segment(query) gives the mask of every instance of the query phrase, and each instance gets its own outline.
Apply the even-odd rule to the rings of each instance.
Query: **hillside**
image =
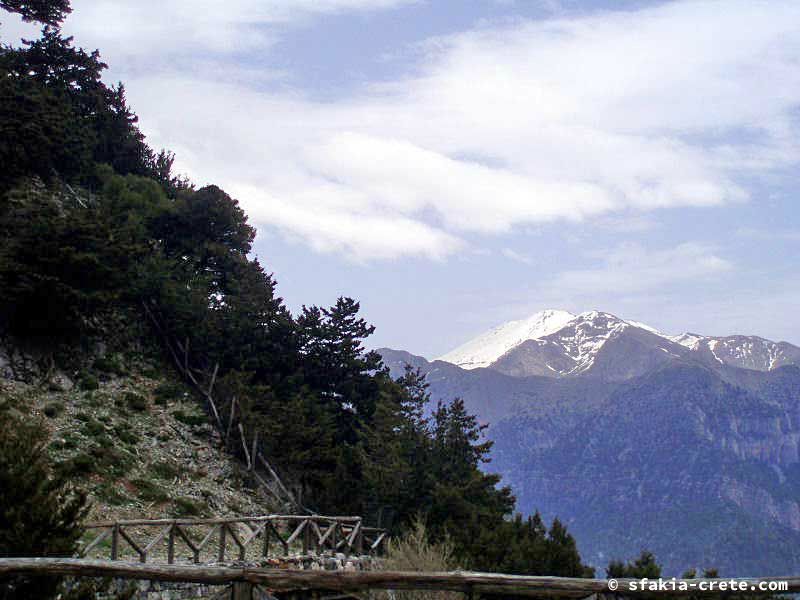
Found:
[[[277,508],[253,483],[239,463],[225,450],[207,417],[187,387],[158,361],[130,359],[122,354],[109,353],[78,372],[68,373],[55,369],[45,378],[30,382],[0,377],[0,402],[3,406],[43,423],[49,434],[48,450],[55,468],[68,473],[89,496],[91,507],[89,520],[106,520],[176,516],[208,516],[268,514]],[[0,359],[10,354],[6,346],[0,353]],[[29,357],[28,366],[36,364]]]

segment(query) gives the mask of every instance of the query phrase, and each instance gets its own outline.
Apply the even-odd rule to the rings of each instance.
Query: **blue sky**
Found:
[[[109,79],[122,79],[152,145],[174,149],[178,167],[199,184],[218,183],[241,202],[259,231],[255,253],[275,275],[288,306],[332,303],[339,294],[359,298],[365,316],[378,327],[372,342],[435,357],[491,326],[549,307],[573,310],[603,309],[675,334],[686,330],[709,334],[749,333],[800,343],[798,163],[800,159],[800,4],[780,1],[602,2],[498,0],[206,0],[76,0],[65,28],[82,46],[99,49],[110,66]],[[4,14],[1,39],[11,42],[30,29]]]

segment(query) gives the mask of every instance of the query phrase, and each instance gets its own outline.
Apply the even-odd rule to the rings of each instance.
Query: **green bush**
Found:
[[[117,354],[98,357],[93,364],[93,368],[102,372],[117,375],[123,375],[127,373],[127,370],[124,366],[121,357]]]
[[[97,437],[105,432],[105,426],[101,422],[93,418],[91,418],[84,424],[83,429],[86,434],[92,437]]]
[[[136,445],[140,440],[139,436],[130,430],[130,428],[125,424],[119,424],[114,427],[114,431],[118,438],[124,443],[131,445]]]
[[[188,497],[178,497],[173,502],[173,511],[176,516],[198,516],[202,514],[205,508],[205,504]]]
[[[45,415],[49,418],[54,418],[59,415],[63,413],[65,406],[63,402],[59,401],[56,401],[49,403],[45,406],[43,411]]]
[[[0,557],[17,556],[69,556],[75,553],[81,534],[81,524],[86,514],[86,501],[84,495],[75,491],[68,475],[60,470],[53,471],[50,460],[44,449],[48,435],[40,423],[0,412],[0,516]],[[4,576],[0,592],[0,597],[10,600],[55,598],[60,579],[53,577],[32,577],[28,575]]]
[[[132,410],[139,412],[144,412],[147,408],[147,402],[146,398],[141,395],[134,392],[128,391],[124,393],[123,398],[126,405]]]
[[[182,398],[185,390],[183,386],[179,384],[171,382],[164,382],[155,388],[153,392],[154,400],[157,405],[164,406],[171,400],[178,400]]]
[[[90,372],[84,369],[85,370],[81,370],[78,376],[78,384],[80,388],[84,390],[89,391],[97,390],[99,387],[99,383],[97,377]]]
[[[173,480],[179,473],[179,469],[173,463],[164,461],[153,463],[150,467],[150,471],[158,478],[166,480]]]
[[[90,474],[95,471],[96,462],[94,458],[86,453],[82,453],[75,456],[69,461],[61,466],[64,472],[70,475]]]
[[[133,460],[132,456],[112,444],[110,445],[98,444],[92,446],[89,450],[89,454],[94,460],[94,471],[99,474],[108,475],[115,478],[123,476],[131,467]]]
[[[177,410],[171,413],[175,419],[187,425],[192,426],[196,426],[207,423],[207,419],[205,415],[188,414],[181,410]]]
[[[95,488],[95,495],[99,498],[103,499],[104,502],[111,505],[118,506],[125,504],[128,499],[120,493],[118,486],[108,482],[104,482]]]
[[[169,499],[168,493],[160,486],[146,479],[136,479],[131,482],[137,488],[139,498],[145,501],[152,502],[163,502]]]

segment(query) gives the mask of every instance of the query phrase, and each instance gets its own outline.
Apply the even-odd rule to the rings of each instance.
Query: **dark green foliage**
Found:
[[[183,517],[198,516],[202,515],[205,507],[202,503],[188,497],[179,497],[173,500],[173,512],[175,516]]]
[[[208,422],[208,418],[204,415],[193,414],[189,414],[182,410],[177,410],[172,412],[172,416],[177,420],[187,425],[192,426],[196,426],[204,424]]]
[[[119,375],[124,375],[127,371],[125,368],[119,355],[112,355],[108,356],[98,357],[93,364],[93,368],[101,372]]]
[[[623,562],[619,560],[612,560],[606,569],[606,576],[610,578],[634,578],[639,579],[644,578],[655,579],[661,576],[661,566],[657,563],[654,554],[643,549],[638,557],[631,561]]]
[[[98,438],[98,443],[90,447],[87,454],[79,455],[72,460],[72,472],[77,473],[95,473],[105,478],[115,479],[124,475],[131,468],[133,460],[131,456],[113,445],[108,437]]]
[[[169,497],[166,491],[158,485],[146,479],[136,479],[131,482],[138,490],[138,495],[142,500],[150,502],[165,502]]]
[[[80,525],[86,513],[85,497],[72,491],[68,478],[63,474],[51,470],[45,448],[48,437],[40,425],[14,416],[9,412],[0,412],[0,515],[0,557],[41,556],[72,556],[82,532]],[[44,599],[54,597],[59,580],[55,578],[16,577],[11,579],[0,579],[0,596],[3,600],[20,599]]]
[[[96,462],[93,457],[85,453],[74,456],[70,461],[60,466],[63,472],[69,475],[75,475],[88,474],[93,472],[95,467]]]
[[[114,427],[114,431],[118,439],[124,443],[130,445],[136,445],[140,440],[139,436],[132,432],[128,426],[124,424],[119,424]]]
[[[138,412],[146,411],[148,406],[146,398],[141,395],[130,391],[124,392],[123,398],[127,406],[132,410]]]
[[[105,432],[105,426],[99,420],[92,418],[85,423],[83,428],[86,434],[92,437],[96,437]]]
[[[65,19],[66,15],[71,12],[70,4],[69,0],[1,0],[0,7],[10,12],[19,13],[25,21],[36,21],[51,25],[57,25]]]
[[[50,418],[53,418],[63,413],[65,407],[64,402],[58,401],[48,403],[45,407],[43,411],[46,416]]]
[[[162,406],[166,406],[170,400],[177,400],[182,398],[185,390],[184,386],[171,382],[165,382],[156,387],[153,392],[154,400],[155,404]]]
[[[516,515],[514,519],[500,524],[493,530],[483,532],[483,540],[485,551],[472,566],[478,570],[488,569],[509,573],[533,575],[550,575],[568,577],[594,577],[594,570],[582,564],[575,541],[560,521],[555,519],[548,530],[537,513],[524,520],[521,515]]]
[[[175,464],[168,462],[158,462],[152,464],[148,469],[157,477],[166,480],[173,480],[179,473],[178,469]]]
[[[97,390],[99,387],[99,383],[97,379],[93,374],[86,370],[81,370],[78,377],[78,384],[80,388],[84,390],[89,391]]]

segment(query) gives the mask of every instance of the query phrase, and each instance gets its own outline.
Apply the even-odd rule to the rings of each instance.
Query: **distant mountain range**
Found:
[[[696,359],[712,367],[725,365],[767,372],[783,365],[800,363],[800,348],[784,342],[775,342],[754,336],[714,337],[688,333],[676,336],[668,336],[642,323],[622,319],[604,312],[592,311],[576,315],[561,310],[545,310],[523,320],[508,322],[481,335],[439,358],[464,369],[488,368],[513,376],[539,375],[553,377],[564,377],[590,373],[611,380],[625,380],[649,371],[676,358]]]
[[[723,575],[787,574],[800,571],[800,427],[800,347],[747,335],[719,337],[687,333],[671,337],[643,324],[596,311],[577,314],[552,309],[497,327],[433,361],[393,349],[379,350],[390,369],[399,375],[407,362],[425,373],[434,401],[462,397],[470,410],[490,425],[489,435],[495,442],[491,467],[515,488],[519,510],[563,518],[577,538],[583,557],[600,568],[610,559],[631,557],[644,547],[653,551],[671,575],[690,567],[716,566]]]

